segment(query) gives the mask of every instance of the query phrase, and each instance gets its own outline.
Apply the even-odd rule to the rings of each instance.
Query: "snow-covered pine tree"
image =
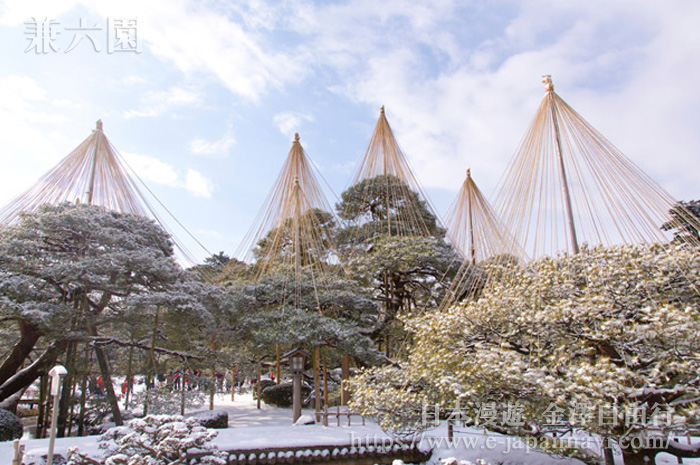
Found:
[[[421,315],[406,322],[414,341],[407,361],[399,368],[385,367],[367,371],[353,381],[353,406],[365,414],[380,416],[385,426],[395,429],[410,427],[422,418],[421,407],[438,405],[445,409],[458,409],[472,423],[484,426],[484,406],[489,406],[494,421],[486,423],[486,428],[512,435],[535,437],[543,449],[591,460],[589,453],[567,440],[568,434],[577,430],[613,439],[622,449],[626,464],[649,463],[662,451],[681,457],[700,457],[700,444],[688,445],[674,439],[699,426],[700,354],[700,254],[696,249],[656,246],[585,247],[580,254],[541,259],[524,267],[514,267],[488,283],[481,297],[441,312]],[[509,411],[518,413],[518,422],[503,422]]]

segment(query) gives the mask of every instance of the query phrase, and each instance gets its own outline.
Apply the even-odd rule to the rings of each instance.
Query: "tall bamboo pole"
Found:
[[[385,175],[385,181],[386,185],[385,192],[385,205],[387,221],[387,232],[388,236],[392,236],[391,226],[390,203],[389,180],[388,173],[389,175],[388,160],[388,152],[390,149],[388,145],[387,137],[382,137],[383,166],[383,170],[382,174]],[[385,109],[383,104],[380,109],[380,119],[385,117]],[[384,128],[383,124],[381,128]]]
[[[294,264],[295,308],[301,308],[301,282],[301,260],[300,227],[299,220],[302,213],[300,201],[301,201],[301,189],[299,183],[299,179],[295,177],[294,180],[294,188],[293,192],[294,200],[293,225],[294,231],[294,242],[293,246],[295,263]]]
[[[92,205],[94,190],[94,185],[96,170],[97,162],[97,158],[99,151],[99,147],[101,140],[98,134],[94,148],[93,157],[88,187],[86,203],[89,205]],[[98,120],[96,124],[96,131],[102,132],[103,125],[101,120]]]
[[[573,215],[570,192],[563,155],[562,145],[554,92],[554,87],[551,80],[551,76],[545,75],[543,81],[546,87],[547,96],[549,100],[551,115],[554,127],[558,158],[560,175],[562,184],[562,192],[564,199],[565,210],[569,232],[569,237],[572,250],[574,254],[579,253],[579,247]]]
[[[552,119],[554,127],[559,165],[560,175],[562,183],[562,193],[564,197],[564,203],[571,247],[573,253],[578,254],[580,250],[577,238],[575,223],[573,215],[570,192],[563,155],[558,117],[554,92],[554,88],[550,75],[544,75],[543,80],[549,101]],[[613,454],[608,441],[605,441],[603,447],[604,457],[606,465],[613,465],[614,461]]]
[[[470,239],[470,259],[472,264],[476,264],[476,250],[474,237],[473,216],[473,212],[474,200],[472,197],[472,192],[471,187],[469,184],[471,181],[471,176],[470,169],[467,169],[466,173],[467,177],[467,191],[468,213],[469,213],[468,220],[468,224]]]

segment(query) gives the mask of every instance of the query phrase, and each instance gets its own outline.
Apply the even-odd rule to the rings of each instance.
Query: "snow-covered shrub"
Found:
[[[585,247],[579,254],[542,259],[502,274],[502,279],[491,279],[479,299],[467,301],[441,312],[427,313],[404,321],[414,336],[409,356],[400,367],[383,367],[369,370],[352,380],[352,407],[365,415],[386,416],[384,425],[393,428],[413,428],[420,415],[431,423],[435,404],[442,410],[439,416],[452,409],[469,423],[511,435],[535,438],[539,448],[591,461],[587,447],[560,438],[562,434],[577,430],[599,437],[609,437],[619,444],[628,463],[643,459],[652,463],[656,454],[663,451],[686,457],[700,457],[700,445],[687,445],[672,439],[700,426],[700,290],[700,253],[696,250],[658,246]]]
[[[293,402],[293,383],[283,383],[278,385],[270,386],[264,389],[261,396],[264,402],[269,405],[274,405],[280,407],[291,407]],[[301,389],[301,395],[302,399],[308,396],[312,390],[308,385],[302,384]]]
[[[260,381],[260,387],[261,393],[268,387],[277,385],[276,384],[276,382],[272,380],[266,379],[264,379]],[[252,391],[254,400],[257,400],[257,386],[253,385]]]
[[[100,448],[105,451],[104,465],[186,465],[192,457],[196,456],[196,463],[206,465],[227,465],[227,453],[220,450],[210,442],[218,433],[202,427],[195,418],[184,418],[180,416],[158,415],[149,415],[142,419],[135,419],[128,422],[126,426],[113,428],[104,434],[100,440]],[[93,465],[99,463],[74,449],[69,449],[67,465]]]
[[[14,414],[4,409],[0,409],[0,441],[8,441],[22,437],[23,429],[21,420]]]
[[[85,418],[84,420],[90,435],[99,434],[105,431],[101,430],[103,424],[111,422],[112,411],[108,400],[104,397],[91,396],[90,401],[86,403]]]

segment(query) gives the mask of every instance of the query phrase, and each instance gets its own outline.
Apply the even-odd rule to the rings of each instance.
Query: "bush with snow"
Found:
[[[150,415],[142,419],[135,419],[128,422],[126,426],[113,428],[101,436],[100,446],[105,452],[105,461],[99,462],[75,449],[69,449],[67,465],[94,465],[101,463],[107,465],[186,465],[194,454],[198,457],[196,463],[206,465],[227,465],[227,453],[219,450],[211,442],[218,433],[202,427],[195,418],[183,418],[182,416]]]
[[[539,260],[527,266],[501,271],[501,279],[492,279],[479,297],[438,313],[427,313],[405,321],[414,338],[409,357],[400,367],[390,366],[369,370],[353,380],[353,407],[366,415],[376,415],[386,429],[420,428],[436,404],[444,412],[457,411],[466,422],[511,435],[534,437],[540,448],[594,462],[587,449],[569,440],[575,430],[613,439],[622,448],[626,463],[653,463],[656,453],[665,452],[684,457],[700,457],[700,444],[686,445],[673,439],[700,426],[700,263],[699,250],[658,246],[619,246],[607,248],[584,249],[579,254]]]
[[[291,407],[293,402],[293,383],[282,383],[282,384],[266,387],[262,392],[261,397],[264,402],[269,405],[274,405],[280,407]],[[306,398],[312,390],[307,384],[301,384],[301,392],[302,398]]]
[[[23,427],[20,419],[14,414],[4,409],[0,409],[0,441],[8,441],[20,438],[23,433]]]

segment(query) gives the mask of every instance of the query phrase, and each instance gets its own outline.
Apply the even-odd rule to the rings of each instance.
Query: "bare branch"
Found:
[[[124,347],[134,347],[146,350],[152,350],[156,352],[162,353],[178,357],[182,359],[190,359],[203,360],[205,357],[178,351],[157,347],[153,347],[139,342],[131,341],[125,341],[112,337],[95,336],[90,338],[92,346],[103,346],[111,344],[115,344]]]

